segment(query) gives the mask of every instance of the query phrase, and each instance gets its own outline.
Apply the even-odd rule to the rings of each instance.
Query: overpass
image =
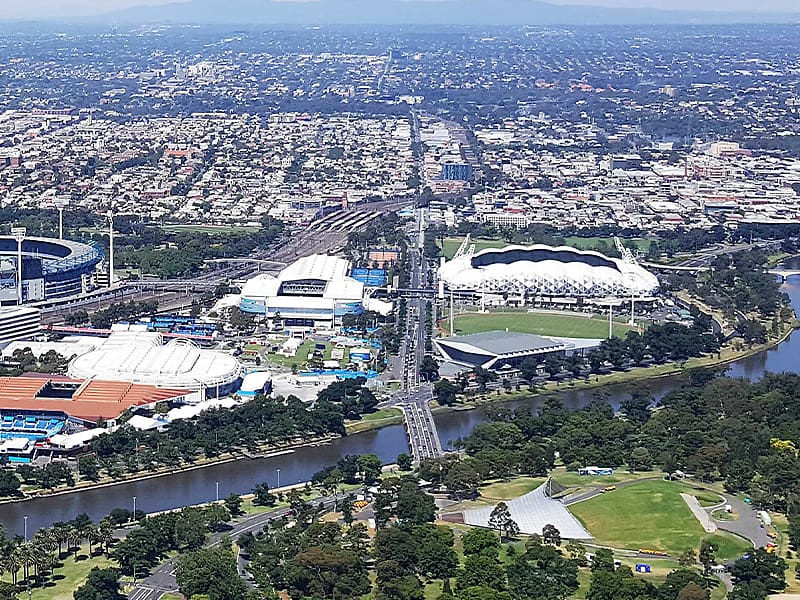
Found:
[[[693,274],[708,271],[712,268],[708,266],[674,265],[640,261],[639,264],[644,267],[654,271],[667,272],[682,272],[695,273]]]

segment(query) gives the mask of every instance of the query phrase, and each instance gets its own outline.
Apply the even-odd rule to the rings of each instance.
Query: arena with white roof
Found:
[[[165,344],[161,334],[149,332],[115,332],[97,349],[72,359],[68,369],[68,375],[75,378],[119,381],[204,392],[206,396],[221,396],[235,391],[242,377],[242,368],[237,359],[226,353],[200,348],[190,340],[176,339]]]
[[[525,299],[538,297],[553,298],[606,298],[653,297],[659,290],[658,279],[638,264],[627,249],[623,249],[623,259],[611,258],[595,251],[587,251],[565,246],[534,245],[530,246],[510,246],[500,249],[487,249],[474,253],[460,249],[458,254],[439,268],[439,276],[448,289],[481,293],[511,295]]]
[[[270,319],[279,319],[285,327],[292,329],[330,328],[341,323],[342,316],[362,314],[366,309],[388,314],[392,304],[375,300],[365,295],[365,284],[349,276],[351,262],[338,257],[326,255],[312,255],[300,259],[280,272],[277,277],[264,274],[250,279],[243,288],[240,307],[243,312],[262,315]]]

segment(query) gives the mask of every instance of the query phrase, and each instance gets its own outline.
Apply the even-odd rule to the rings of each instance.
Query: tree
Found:
[[[561,537],[560,532],[554,525],[550,524],[546,524],[542,530],[542,538],[545,544],[550,544],[556,546],[561,546]]]
[[[421,583],[417,575],[402,566],[397,561],[387,560],[377,564],[376,591],[375,600],[424,600],[424,591]]]
[[[230,543],[223,543],[218,547],[204,548],[178,556],[176,577],[181,593],[190,598],[196,594],[206,594],[212,600],[240,600],[247,594],[247,588],[243,580],[239,577],[235,558],[230,548]]]
[[[411,471],[413,463],[413,458],[407,453],[403,452],[398,455],[396,461],[398,468],[402,471]]]
[[[21,484],[20,480],[12,471],[4,469],[0,469],[0,496],[5,496],[9,497],[18,495]]]
[[[484,555],[496,558],[498,557],[500,548],[500,541],[493,531],[487,529],[475,528],[469,530],[461,536],[462,548],[465,555]]]
[[[509,589],[516,598],[540,598],[544,600],[562,600],[578,589],[578,570],[576,565],[562,556],[559,550],[552,546],[532,544],[524,555],[518,557],[508,569],[508,583]]]
[[[632,450],[628,461],[631,472],[638,471],[647,471],[651,469],[653,464],[653,459],[648,449],[643,447],[637,447]]]
[[[703,540],[701,543],[698,557],[700,562],[703,566],[704,576],[709,577],[711,573],[711,568],[716,562],[716,553],[719,549],[719,545],[709,540]]]
[[[774,553],[769,553],[762,549],[756,549],[745,558],[739,558],[730,570],[736,584],[753,583],[761,583],[770,594],[785,589],[785,575],[786,565],[785,561]]]
[[[382,462],[380,458],[374,454],[363,454],[358,457],[357,462],[359,468],[362,474],[363,480],[365,484],[370,485],[379,479],[382,469]]]
[[[264,482],[256,485],[253,489],[254,497],[253,504],[260,506],[273,506],[276,502],[276,498],[270,491],[268,483]]]
[[[119,572],[115,569],[101,569],[94,567],[90,572],[85,584],[80,587],[75,591],[73,596],[74,600],[122,600],[127,597],[119,592]]]
[[[691,581],[678,593],[677,600],[708,600],[710,595],[708,590]]]
[[[744,582],[736,584],[733,590],[728,596],[728,600],[766,600],[770,592],[764,584],[758,581],[752,581],[750,582]]]
[[[490,528],[500,531],[501,543],[504,536],[511,537],[515,535],[519,532],[519,528],[517,524],[513,519],[506,503],[501,502],[491,511],[488,523]]]
[[[241,508],[243,502],[241,496],[232,492],[230,495],[225,498],[224,502],[225,506],[228,510],[232,516],[236,516],[242,513]]]
[[[471,587],[486,587],[498,591],[502,591],[506,589],[506,575],[504,567],[499,562],[496,558],[484,555],[470,555],[465,557],[463,566],[458,572],[456,578],[459,595],[461,595],[461,591]]]
[[[601,571],[614,571],[615,569],[613,551],[606,548],[598,548],[594,555],[591,562],[591,570],[593,573]]]
[[[678,564],[682,566],[689,566],[694,565],[697,559],[696,551],[690,548],[679,554],[678,559]]]

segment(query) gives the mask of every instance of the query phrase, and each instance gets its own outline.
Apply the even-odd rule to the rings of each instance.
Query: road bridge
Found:
[[[429,404],[435,396],[432,384],[424,384],[410,389],[403,394],[403,402],[399,405],[404,414],[406,431],[409,441],[409,446],[414,460],[418,463],[424,459],[440,457],[443,453],[442,446]]]
[[[777,268],[768,270],[768,273],[775,275],[781,278],[781,282],[786,282],[788,278],[800,275],[800,269],[786,269]]]

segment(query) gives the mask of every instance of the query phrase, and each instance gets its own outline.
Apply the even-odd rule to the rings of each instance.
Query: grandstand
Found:
[[[474,245],[466,252],[463,245],[454,258],[440,267],[439,276],[449,290],[474,292],[478,294],[491,294],[503,298],[503,302],[522,305],[555,298],[587,299],[606,298],[651,298],[658,293],[659,285],[657,278],[639,265],[628,251],[620,245],[623,252],[623,259],[610,258],[598,252],[580,250],[566,246],[554,247],[544,245],[524,246],[510,246],[500,249],[486,249],[474,254]]]
[[[31,440],[44,440],[60,433],[65,429],[68,417],[65,413],[53,413],[40,411],[34,412],[26,411],[10,412],[0,409],[0,441],[4,442],[12,439],[23,438]]]
[[[98,286],[94,270],[103,258],[103,253],[98,245],[46,238],[29,237],[24,240],[22,246],[22,289],[24,302],[40,301],[71,296],[90,291]],[[17,242],[12,236],[0,236],[0,302],[15,302],[17,298]]]

